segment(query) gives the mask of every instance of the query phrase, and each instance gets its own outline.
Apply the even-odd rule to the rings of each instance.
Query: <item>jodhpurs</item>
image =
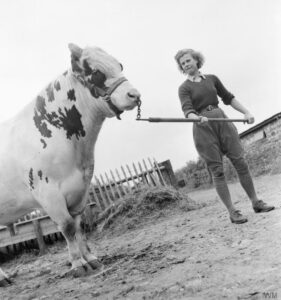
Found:
[[[249,171],[248,166],[244,158],[244,151],[236,128],[232,122],[209,122],[208,123],[200,124],[194,123],[193,130],[193,136],[196,148],[199,154],[205,161],[212,174],[214,182],[215,183],[222,180],[225,180],[223,166],[223,155],[226,155],[230,160],[235,168],[240,179],[241,177],[249,175]],[[211,111],[207,111],[201,114],[210,118],[228,118],[220,108],[216,108]]]

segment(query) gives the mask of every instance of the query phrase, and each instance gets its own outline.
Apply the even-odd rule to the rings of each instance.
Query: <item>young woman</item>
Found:
[[[216,190],[220,198],[225,205],[229,213],[231,222],[238,224],[247,222],[247,218],[242,215],[233,205],[224,174],[223,165],[223,155],[227,156],[235,167],[241,184],[251,201],[253,208],[256,213],[267,212],[274,209],[274,206],[270,206],[258,199],[248,167],[243,155],[244,153],[236,127],[230,122],[208,122],[208,118],[228,118],[219,106],[218,95],[225,105],[230,105],[236,110],[244,114],[244,117],[250,124],[254,122],[254,118],[246,108],[226,89],[217,76],[213,75],[204,75],[199,71],[204,62],[204,58],[202,54],[192,49],[184,49],[177,52],[175,59],[179,69],[187,78],[181,85],[178,92],[184,114],[186,118],[201,120],[193,124],[193,136],[196,148],[199,154],[205,161],[212,174],[213,179]]]

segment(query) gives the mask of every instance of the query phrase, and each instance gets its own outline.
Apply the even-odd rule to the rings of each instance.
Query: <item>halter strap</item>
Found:
[[[124,77],[122,77],[118,78],[111,86],[109,86],[106,92],[106,95],[110,95],[109,96],[114,92],[116,88],[124,82],[128,80]]]
[[[121,110],[119,110],[117,106],[113,104],[112,100],[111,99],[111,95],[116,89],[119,86],[124,82],[128,80],[124,77],[120,77],[108,88],[105,94],[105,97],[103,98],[107,103],[112,110],[113,110],[116,115],[117,119],[121,120],[120,115],[124,112]]]
[[[128,80],[124,77],[119,77],[112,85],[111,84],[105,92],[103,89],[96,87],[98,90],[103,92],[101,96],[106,103],[107,103],[110,108],[116,115],[117,119],[121,120],[120,115],[124,112],[121,110],[119,110],[117,106],[113,104],[112,100],[111,99],[111,95],[116,89],[119,86],[124,82]],[[81,83],[91,91],[91,87],[90,84],[86,82],[83,76],[72,71],[72,73],[78,80]]]

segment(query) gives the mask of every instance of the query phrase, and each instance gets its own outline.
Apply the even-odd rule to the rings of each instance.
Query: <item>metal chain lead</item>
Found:
[[[141,117],[141,100],[139,99],[137,103],[137,119],[138,121]]]

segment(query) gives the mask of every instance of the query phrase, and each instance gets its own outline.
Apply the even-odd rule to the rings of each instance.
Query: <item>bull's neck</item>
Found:
[[[47,86],[37,97],[35,107],[33,119],[37,128],[40,132],[43,138],[52,138],[52,136],[59,135],[60,137],[72,142],[76,148],[78,147],[87,157],[87,153],[92,153],[96,141],[102,125],[108,113],[106,104],[100,99],[93,98],[88,88],[68,71]]]
[[[82,123],[83,131],[82,138],[76,137],[76,144],[83,148],[87,152],[92,153],[98,136],[101,128],[106,117],[106,111],[104,110],[105,106],[102,99],[97,99],[92,96],[88,88],[82,83],[71,73],[69,73],[68,80],[70,85],[75,92],[76,101],[76,106],[78,117],[78,119],[81,115],[81,124],[77,126],[81,126]]]

